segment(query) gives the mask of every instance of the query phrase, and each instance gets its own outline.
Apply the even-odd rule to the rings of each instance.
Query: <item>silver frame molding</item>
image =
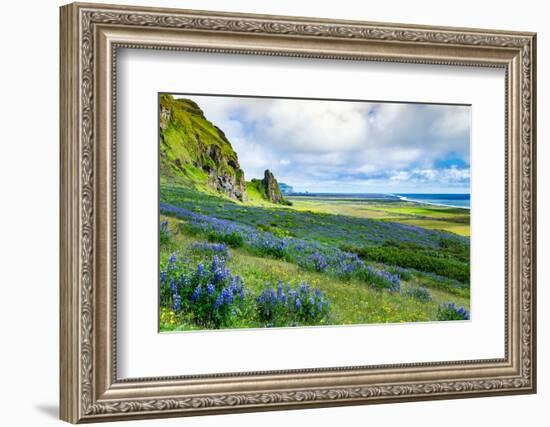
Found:
[[[346,405],[529,393],[536,392],[536,235],[535,104],[536,37],[534,33],[361,22],[77,3],[61,7],[60,116],[61,171],[60,180],[60,418],[71,423]],[[502,94],[506,100],[506,158],[505,261],[505,355],[503,359],[374,366],[361,366],[162,378],[116,379],[116,60],[118,48],[153,49],[306,57],[363,61],[380,61],[504,68],[507,82]]]

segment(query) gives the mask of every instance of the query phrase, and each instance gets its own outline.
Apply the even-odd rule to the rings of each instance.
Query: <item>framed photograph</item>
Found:
[[[61,418],[71,423],[528,393],[536,392],[536,312],[535,33],[421,26],[77,3],[61,7],[61,171],[60,396]]]

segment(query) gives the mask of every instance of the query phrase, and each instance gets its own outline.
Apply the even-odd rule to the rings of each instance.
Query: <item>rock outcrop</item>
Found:
[[[266,196],[268,200],[274,203],[280,204],[284,202],[283,196],[277,181],[274,176],[269,170],[265,170],[264,174],[264,178],[262,179],[262,183]]]
[[[284,198],[279,185],[273,174],[269,170],[265,170],[263,179],[252,179],[249,183],[249,190],[252,198],[258,198],[263,201],[267,201],[271,203],[287,205],[291,205],[292,203]]]

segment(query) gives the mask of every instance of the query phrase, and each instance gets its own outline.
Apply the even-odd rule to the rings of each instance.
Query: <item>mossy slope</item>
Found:
[[[244,173],[240,167],[237,155],[223,131],[207,119],[199,106],[193,101],[189,99],[176,99],[172,96],[167,94],[160,94],[159,118],[160,134],[160,176],[162,182],[173,182],[199,191],[211,193],[221,193],[231,198],[245,201],[247,197]]]

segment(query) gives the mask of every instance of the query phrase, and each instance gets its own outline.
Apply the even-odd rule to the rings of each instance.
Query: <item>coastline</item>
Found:
[[[403,196],[397,195],[393,195],[403,201],[434,206],[445,207],[451,208],[464,209],[470,211],[471,207],[453,205],[440,203],[430,202],[422,200],[416,199],[411,199]]]

